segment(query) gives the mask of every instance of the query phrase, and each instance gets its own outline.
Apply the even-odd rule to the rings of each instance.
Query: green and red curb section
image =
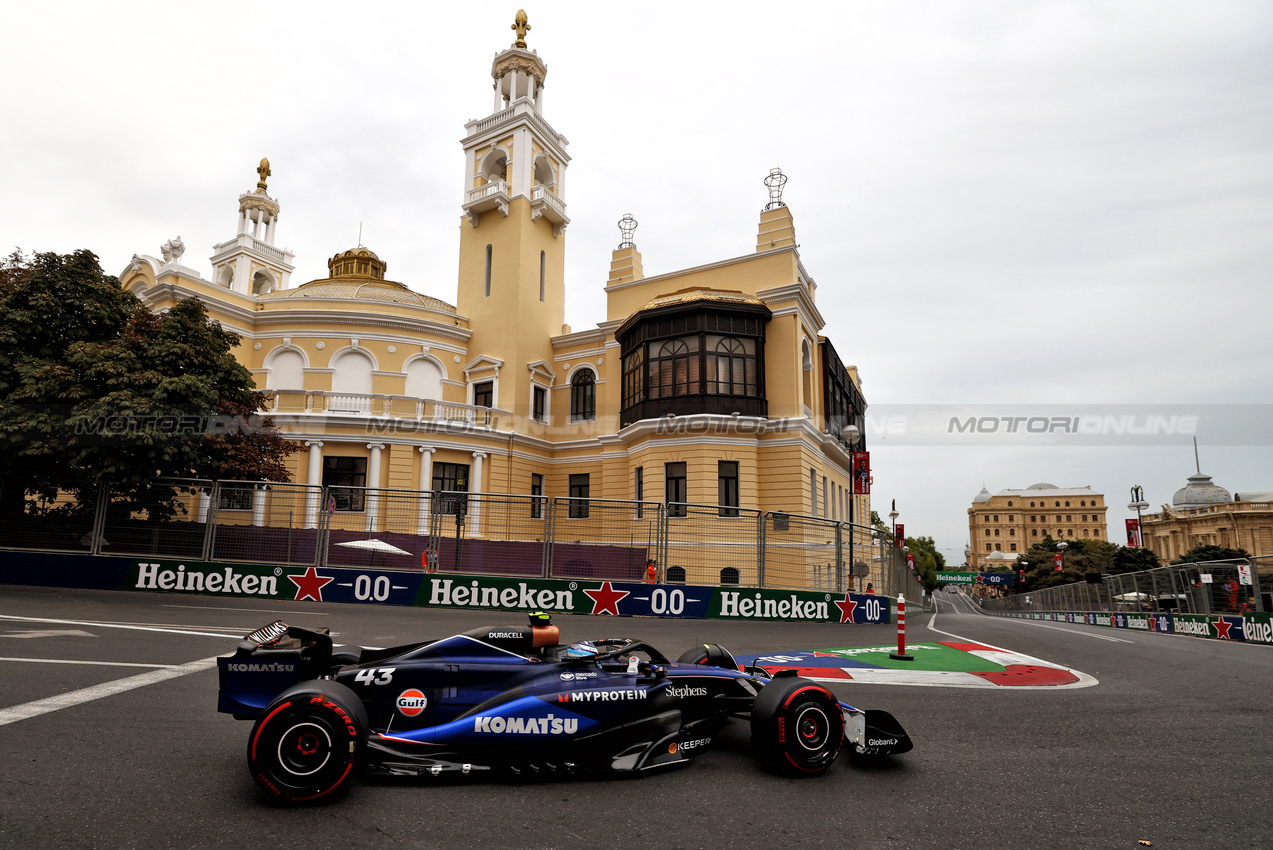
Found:
[[[1089,625],[1162,634],[1169,634],[1273,645],[1273,614],[1262,612],[1238,614],[1191,615],[1166,613],[1050,612],[999,613],[993,615],[1017,619]]]
[[[1097,684],[1097,680],[1087,674],[1008,650],[980,643],[963,641],[908,643],[907,650],[914,660],[895,660],[893,646],[831,648],[812,650],[799,650],[737,657],[740,666],[757,665],[771,674],[792,668],[800,676],[822,682],[977,688],[1082,688]]]

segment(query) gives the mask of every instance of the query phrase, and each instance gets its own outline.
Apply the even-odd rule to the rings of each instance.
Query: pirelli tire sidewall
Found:
[[[258,785],[273,801],[287,805],[322,802],[334,799],[344,794],[363,767],[369,723],[365,706],[350,689],[339,683],[326,680],[313,680],[290,687],[261,712],[252,729],[247,748],[249,772]]]
[[[751,717],[752,740],[766,763],[774,770],[792,776],[813,776],[823,774],[840,754],[844,737],[844,720],[837,698],[821,684],[797,677],[785,677],[771,681],[765,686],[754,702]]]

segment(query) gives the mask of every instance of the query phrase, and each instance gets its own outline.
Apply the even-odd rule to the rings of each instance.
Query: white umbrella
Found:
[[[1137,601],[1149,598],[1149,594],[1138,592],[1131,592],[1115,596],[1114,599],[1121,601]]]
[[[376,539],[369,539],[365,540],[358,540],[338,543],[334,545],[367,550],[375,552],[383,552],[389,554],[395,554],[411,556],[413,553],[401,549],[386,542]]]

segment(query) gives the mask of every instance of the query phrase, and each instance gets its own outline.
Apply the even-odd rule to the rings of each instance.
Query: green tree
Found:
[[[937,585],[936,573],[945,570],[946,564],[944,557],[936,548],[934,540],[930,537],[907,537],[905,543],[910,553],[914,555],[916,573],[927,591],[931,592]]]
[[[1140,571],[1160,567],[1161,563],[1155,553],[1148,548],[1120,546],[1114,556],[1112,567],[1110,571],[1113,575]]]
[[[1198,544],[1186,553],[1178,560],[1172,562],[1173,564],[1186,563],[1196,563],[1212,561],[1249,558],[1251,556],[1243,549],[1222,547],[1212,544]]]
[[[99,480],[111,483],[112,493],[125,497],[122,506],[161,496],[149,486],[156,476],[287,480],[284,458],[299,448],[258,415],[268,396],[254,390],[251,375],[230,353],[240,337],[209,321],[204,306],[193,298],[179,303],[162,316],[151,313],[112,276],[104,275],[94,254],[84,249],[69,255],[37,254],[28,261],[16,252],[0,264],[0,479],[0,512],[19,510],[27,490],[51,494],[59,488],[80,492],[80,505],[92,505],[87,496]]]

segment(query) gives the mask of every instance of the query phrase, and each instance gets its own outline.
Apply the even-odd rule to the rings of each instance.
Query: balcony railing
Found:
[[[366,417],[401,419],[491,428],[498,427],[499,417],[509,412],[481,406],[387,394],[356,394],[311,390],[287,390],[273,389],[265,391],[274,398],[269,413],[283,415],[337,413],[361,415]]]

